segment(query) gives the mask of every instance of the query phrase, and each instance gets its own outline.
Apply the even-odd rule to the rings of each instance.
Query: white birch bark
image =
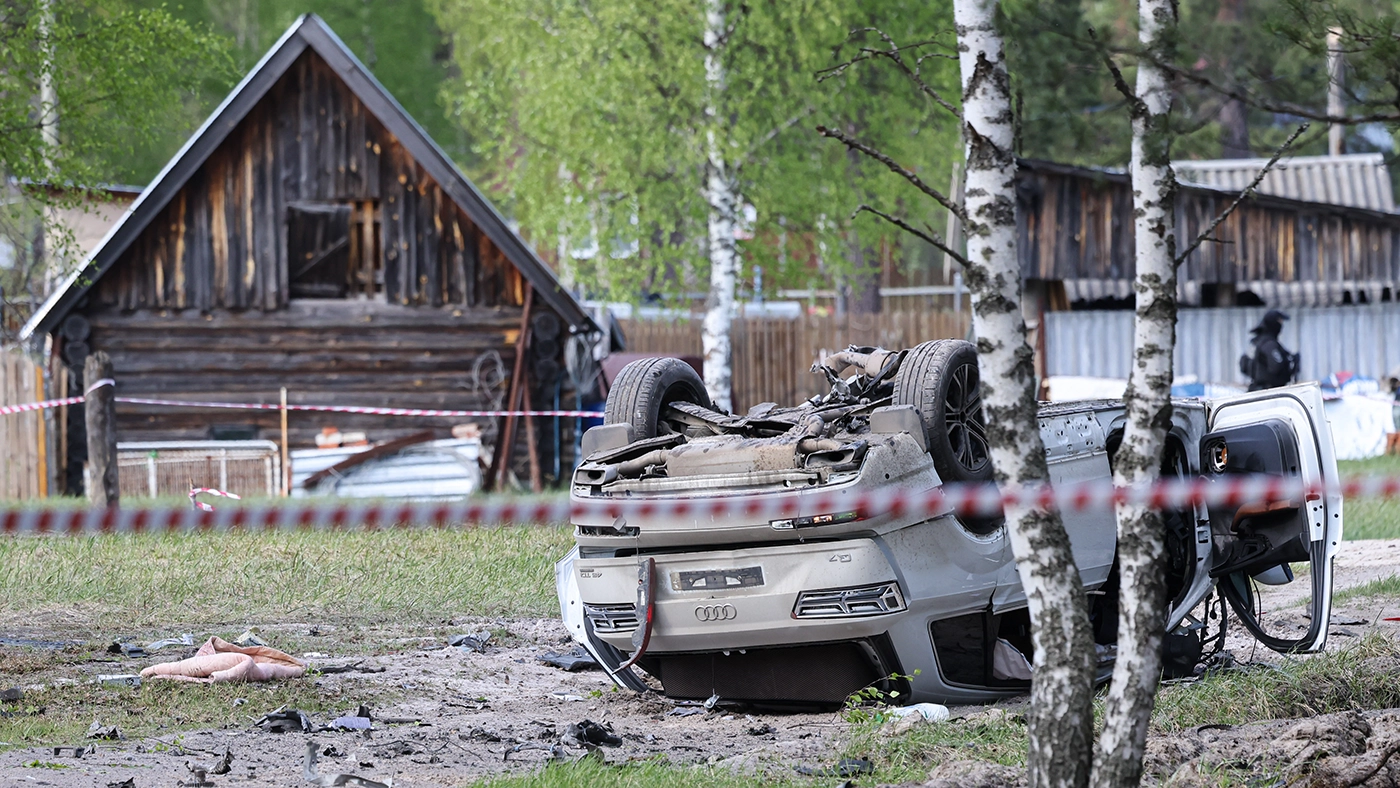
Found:
[[[954,0],[962,83],[966,166],[965,197],[967,248],[966,280],[973,299],[973,325],[977,340],[982,392],[991,453],[999,484],[1014,485],[1047,479],[1044,449],[1039,432],[1033,352],[1026,339],[1026,327],[1021,308],[1022,284],[1016,245],[1013,120],[1002,40],[995,23],[997,0]],[[1092,682],[1095,656],[1080,577],[1058,511],[1010,507],[1006,511],[1008,533],[1029,607],[1035,654],[1029,731],[1028,776],[1031,787],[1082,786],[1087,782],[1092,751]]]
[[[704,357],[704,382],[715,409],[728,412],[732,409],[732,350],[730,332],[735,305],[735,295],[739,264],[735,234],[737,226],[739,198],[734,167],[726,160],[720,125],[726,122],[721,110],[726,78],[722,56],[726,41],[724,0],[707,0],[703,40],[706,51],[705,70],[707,87],[706,114],[706,165],[704,195],[708,208],[708,254],[710,265],[710,285],[702,327],[702,345]]]
[[[44,59],[39,76],[39,121],[43,151],[44,179],[54,184],[60,181],[55,166],[60,142],[58,124],[59,119],[56,93],[52,41],[54,22],[52,0],[40,0],[38,7],[38,28],[41,45],[44,49]],[[59,258],[62,237],[56,230],[58,218],[56,209],[50,205],[44,208],[41,229],[44,259],[43,278],[44,295],[51,293],[63,275],[62,262]]]
[[[1170,131],[1167,124],[1172,94],[1166,73],[1149,58],[1139,59],[1132,114],[1131,176],[1134,198],[1134,231],[1136,248],[1134,361],[1126,394],[1127,416],[1123,440],[1115,460],[1114,480],[1117,485],[1143,485],[1157,480],[1171,416],[1170,389],[1173,377],[1177,290],[1174,212],[1175,180],[1170,165]],[[1117,660],[1106,700],[1105,722],[1092,783],[1101,788],[1138,785],[1150,717],[1159,680],[1167,600],[1163,567],[1165,530],[1161,513],[1139,505],[1117,506],[1118,560],[1120,587]],[[1173,0],[1139,0],[1139,43],[1162,63],[1170,57],[1176,19]]]

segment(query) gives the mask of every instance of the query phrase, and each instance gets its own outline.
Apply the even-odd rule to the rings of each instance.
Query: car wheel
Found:
[[[632,424],[634,440],[655,437],[658,432],[670,430],[658,424],[663,407],[673,402],[684,401],[710,409],[711,401],[699,376],[690,365],[676,358],[649,358],[631,362],[622,369],[613,382],[607,398],[604,413],[604,424]]]
[[[946,482],[987,482],[992,480],[993,472],[980,393],[980,379],[977,353],[974,345],[963,340],[945,339],[922,343],[908,351],[895,377],[894,400],[897,405],[911,405],[918,411],[925,430],[928,449],[940,477]]]

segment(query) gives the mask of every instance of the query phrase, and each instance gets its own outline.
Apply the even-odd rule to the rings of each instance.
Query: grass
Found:
[[[1400,575],[1392,575],[1388,577],[1381,578],[1359,585],[1337,591],[1334,591],[1332,599],[1334,606],[1354,599],[1378,596],[1400,597]]]
[[[389,700],[389,695],[362,681],[353,697],[310,681],[290,681],[264,684],[190,684],[179,682],[147,682],[138,688],[108,687],[92,684],[62,684],[27,690],[25,699],[17,704],[6,704],[5,711],[20,712],[16,716],[0,717],[0,744],[19,746],[47,745],[80,746],[91,743],[84,736],[94,720],[117,728],[127,740],[169,736],[182,730],[227,727],[246,727],[265,713],[284,705],[323,717],[332,712],[342,712],[364,702],[373,705]],[[178,745],[155,743],[154,748]],[[43,714],[25,715],[43,708]],[[236,705],[238,697],[247,702]]]
[[[0,540],[0,626],[57,624],[69,638],[99,629],[103,633],[231,622],[253,624],[299,621],[425,622],[460,616],[542,616],[556,612],[552,564],[571,546],[571,531],[559,525],[458,530],[402,530],[390,532],[306,532],[16,538]]]
[[[1400,500],[1368,499],[1352,499],[1344,502],[1344,538],[1348,540],[1400,538]],[[1385,455],[1380,457],[1354,461],[1342,461],[1338,463],[1340,473],[1344,476],[1355,475],[1400,475],[1400,455]]]
[[[1195,683],[1161,687],[1153,717],[1153,727],[1162,732],[1177,732],[1205,724],[1241,724],[1262,720],[1303,717],[1353,709],[1382,709],[1400,706],[1400,685],[1394,678],[1400,667],[1400,643],[1382,634],[1373,633],[1340,650],[1303,658],[1280,656],[1276,667],[1256,666],[1214,675]]]

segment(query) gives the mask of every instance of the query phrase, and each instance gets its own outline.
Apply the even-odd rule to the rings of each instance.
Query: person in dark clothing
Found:
[[[1257,326],[1251,330],[1254,353],[1242,355],[1240,359],[1240,371],[1250,379],[1249,391],[1255,391],[1287,385],[1296,377],[1299,367],[1299,356],[1286,350],[1281,344],[1278,338],[1283,322],[1289,317],[1279,310],[1272,309],[1267,311]]]

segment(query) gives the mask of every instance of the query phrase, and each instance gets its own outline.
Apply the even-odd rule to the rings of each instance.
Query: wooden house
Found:
[[[523,327],[533,324],[536,338],[522,383],[543,387],[552,404],[567,336],[597,330],[587,315],[528,245],[318,16],[307,14],[294,23],[158,175],[77,271],[34,313],[23,334],[48,346],[54,392],[78,393],[84,357],[100,349],[113,359],[118,395],[203,402],[277,403],[284,387],[291,404],[492,410],[508,402]],[[204,439],[223,436],[276,438],[278,412],[122,405],[118,407],[119,440]],[[384,441],[431,428],[445,438],[453,422],[440,418],[294,413],[290,420],[290,444],[308,447],[326,424]],[[72,476],[82,457],[81,418],[68,415],[66,445],[54,447]]]

